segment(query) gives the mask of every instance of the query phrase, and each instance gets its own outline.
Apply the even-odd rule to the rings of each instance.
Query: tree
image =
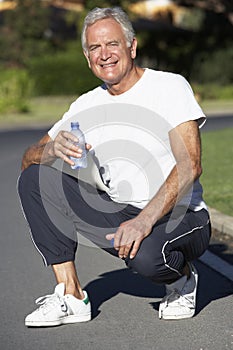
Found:
[[[16,8],[5,13],[3,21],[3,25],[0,30],[0,60],[5,64],[23,66],[31,56],[39,55],[48,50],[49,45],[46,39],[46,34],[49,27],[49,10],[43,6],[41,1],[35,0],[18,0]]]
[[[87,0],[85,1],[84,2],[84,9],[79,19],[78,27],[80,32],[84,18],[90,10],[91,10],[96,7],[102,7],[100,8],[107,7],[111,7],[118,6],[127,11],[130,16],[130,14],[128,10],[130,4],[133,3],[137,2],[137,0],[133,0],[129,1],[125,0]]]
[[[168,7],[167,13],[150,19],[141,17],[134,22],[139,38],[139,56],[140,64],[144,65],[149,65],[153,68],[173,71],[183,74],[186,78],[200,82],[232,83],[233,77],[232,63],[233,31],[233,12],[232,0],[173,0],[173,4],[178,6],[173,8],[179,10],[179,7],[187,8],[190,11],[184,11],[183,20],[178,23],[174,20],[175,17]],[[221,61],[221,68],[218,66]]]
[[[232,24],[233,20],[233,7],[232,0],[173,0],[174,3],[176,3],[181,6],[192,7],[198,8],[207,11],[224,14],[229,20]]]
[[[203,13],[203,19],[201,25],[197,32],[197,40],[199,43],[199,47],[204,48],[208,51],[212,51],[216,49],[230,47],[233,43],[233,7],[232,0],[178,0],[173,0],[173,2],[181,6],[187,7],[193,9],[197,9]]]
[[[201,81],[206,80],[210,82],[227,83],[232,83],[233,79],[233,71],[231,63],[233,58],[233,7],[232,0],[173,0],[176,4],[193,9],[197,9],[202,12],[203,21],[193,37],[192,63],[193,77]]]

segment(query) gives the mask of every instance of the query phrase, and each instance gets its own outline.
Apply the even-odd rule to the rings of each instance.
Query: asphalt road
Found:
[[[84,288],[88,291],[92,302],[93,320],[87,323],[51,328],[32,329],[24,326],[24,316],[34,309],[34,299],[40,296],[52,293],[55,282],[50,268],[45,268],[29,237],[28,229],[21,212],[16,190],[16,184],[20,169],[20,159],[25,148],[43,135],[44,130],[31,130],[21,131],[0,132],[0,155],[1,159],[0,188],[1,224],[0,247],[0,271],[1,275],[0,292],[1,313],[0,346],[3,350],[61,350],[66,349],[77,350],[143,350],[226,350],[233,349],[232,302],[233,284],[227,279],[199,261],[194,262],[200,274],[197,314],[193,319],[182,321],[162,321],[158,319],[158,304],[164,293],[163,287],[157,286],[126,269],[123,262],[98,249],[80,245],[77,256],[77,264],[78,272]],[[211,120],[204,128],[210,127]]]
[[[216,116],[211,116],[208,118],[207,116],[207,120],[203,128],[202,127],[202,132],[219,130],[221,129],[233,127],[233,115],[224,115],[218,116],[214,115]]]

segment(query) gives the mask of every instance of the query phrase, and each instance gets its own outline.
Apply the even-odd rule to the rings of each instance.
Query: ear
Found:
[[[131,54],[131,58],[134,59],[136,58],[137,41],[136,37],[135,39],[134,37],[130,50]]]
[[[90,61],[87,51],[85,51],[83,50],[84,55],[88,63],[89,68],[91,68]]]

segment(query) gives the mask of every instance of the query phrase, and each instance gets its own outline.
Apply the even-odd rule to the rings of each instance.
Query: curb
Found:
[[[229,235],[233,237],[233,217],[227,215],[220,212],[213,208],[208,208],[210,216],[212,227],[219,231],[221,233],[223,233]]]

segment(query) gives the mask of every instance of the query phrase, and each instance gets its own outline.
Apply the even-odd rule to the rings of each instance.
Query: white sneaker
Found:
[[[40,327],[55,326],[65,324],[80,322],[85,322],[91,320],[91,305],[86,291],[83,291],[85,296],[83,300],[80,300],[69,294],[64,295],[65,287],[64,283],[59,283],[55,289],[54,294],[48,295],[41,297],[36,300],[36,304],[40,305],[39,308],[34,311],[25,318],[25,325],[29,327]]]
[[[195,312],[196,304],[196,297],[198,277],[197,271],[193,265],[189,263],[191,275],[189,279],[185,276],[182,277],[177,281],[169,285],[166,285],[166,290],[167,294],[162,300],[159,307],[159,319],[172,320],[190,318],[194,316]]]

